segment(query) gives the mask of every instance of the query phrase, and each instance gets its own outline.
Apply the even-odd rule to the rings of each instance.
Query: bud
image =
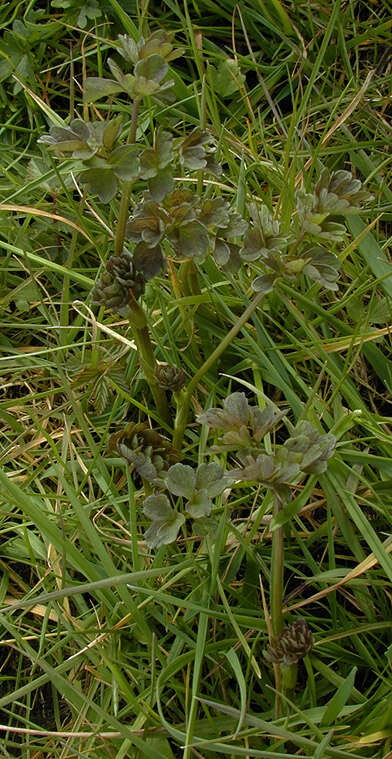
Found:
[[[162,363],[157,366],[156,371],[156,376],[158,383],[162,388],[176,392],[182,389],[186,381],[186,375],[180,368],[175,365],[171,365],[166,363]]]
[[[268,648],[264,653],[265,658],[270,662],[281,664],[287,667],[295,664],[311,651],[313,643],[312,634],[305,619],[300,618],[291,625],[285,627],[281,634]]]
[[[132,261],[132,256],[126,250],[121,256],[111,255],[107,262],[105,270],[95,285],[92,294],[93,303],[109,308],[118,313],[126,313],[128,306],[133,298],[136,300],[143,294],[145,286],[145,280],[142,274],[136,271]]]

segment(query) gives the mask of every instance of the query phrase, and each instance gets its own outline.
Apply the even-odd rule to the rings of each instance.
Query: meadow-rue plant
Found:
[[[392,574],[391,545],[390,332],[392,291],[388,253],[391,194],[388,183],[388,3],[290,3],[166,2],[155,20],[157,3],[86,0],[52,0],[28,3],[0,2],[0,86],[2,178],[0,185],[0,310],[2,318],[0,415],[1,633],[0,721],[5,754],[63,756],[112,754],[118,756],[291,756],[350,759],[385,758],[390,750],[388,588]]]
[[[270,402],[263,409],[250,404],[244,392],[234,392],[224,399],[222,408],[210,408],[197,416],[198,424],[206,424],[216,437],[209,455],[234,457],[236,465],[231,469],[214,462],[193,467],[178,460],[186,457],[183,444],[193,393],[201,379],[266,296],[282,282],[303,284],[305,278],[332,292],[338,290],[339,246],[347,234],[345,218],[372,197],[348,171],[323,169],[312,187],[297,188],[289,224],[278,207],[253,199],[242,214],[218,189],[200,183],[200,177],[222,175],[216,139],[211,130],[197,127],[185,135],[157,125],[141,135],[137,129],[142,100],[172,103],[175,99],[174,82],[170,74],[170,62],[181,54],[170,35],[160,31],[138,41],[121,34],[114,46],[121,63],[109,57],[107,65],[112,77],[86,77],[85,102],[121,95],[133,104],[128,135],[121,116],[102,121],[71,120],[69,126],[54,126],[39,140],[59,156],[70,155],[75,162],[74,172],[90,194],[106,205],[121,194],[112,250],[92,292],[92,302],[127,319],[135,338],[140,365],[153,396],[157,413],[166,425],[175,424],[172,441],[149,427],[147,422],[131,423],[111,436],[110,449],[127,461],[133,476],[144,483],[143,515],[152,522],[144,534],[148,548],[157,549],[174,543],[190,522],[197,533],[199,520],[203,520],[203,531],[219,505],[222,492],[246,481],[272,494],[274,519],[291,500],[291,490],[308,476],[324,473],[335,450],[335,436],[322,433],[307,421],[300,421],[284,442],[265,444],[266,436],[277,429],[286,414]],[[149,318],[143,302],[148,284],[160,276],[176,293],[180,283],[185,294],[200,295],[198,272],[206,271],[211,263],[234,278],[241,268],[256,295],[238,322],[189,380],[182,368],[157,360],[151,340]],[[279,527],[273,531],[270,598],[273,638],[266,658],[276,663],[293,664],[311,647],[311,634],[301,620],[283,631],[282,607],[284,556],[283,529]],[[185,180],[193,176],[198,186],[195,191]],[[167,392],[172,391],[176,415],[168,397]]]
[[[168,271],[167,255],[188,265],[182,271],[185,292],[198,293],[197,272],[211,255],[216,265],[234,276],[240,267],[248,268],[257,297],[246,312],[247,319],[263,297],[283,281],[294,282],[305,276],[331,291],[337,290],[339,260],[337,247],[347,233],[344,218],[372,197],[348,171],[323,169],[311,192],[298,188],[289,227],[283,225],[277,210],[255,201],[248,206],[246,219],[223,196],[195,192],[174,176],[200,171],[218,175],[222,172],[216,157],[216,141],[210,131],[195,127],[187,136],[177,136],[166,128],[156,127],[147,146],[137,141],[137,119],[142,98],[174,99],[169,63],[181,53],[174,48],[172,36],[160,31],[138,41],[121,34],[115,47],[126,69],[109,57],[108,66],[114,78],[87,77],[84,94],[88,102],[123,93],[133,101],[130,132],[126,141],[120,116],[105,122],[86,122],[79,118],[72,120],[69,127],[54,127],[40,140],[60,155],[70,153],[76,164],[81,182],[102,202],[109,203],[121,189],[123,193],[113,249],[91,295],[94,303],[128,318],[136,339],[140,363],[155,400],[157,411],[167,423],[172,417],[166,391],[172,390],[177,407],[172,444],[143,423],[132,424],[112,435],[110,448],[116,450],[143,481],[180,499],[174,508],[163,492],[148,495],[144,502],[144,515],[153,521],[145,536],[150,549],[173,543],[188,519],[208,519],[214,508],[214,498],[235,482],[255,482],[273,494],[275,518],[291,497],[291,485],[307,475],[324,473],[335,448],[335,436],[321,433],[307,421],[300,422],[285,442],[266,451],[263,438],[280,423],[285,414],[270,403],[263,409],[250,405],[244,393],[234,392],[225,399],[222,408],[209,409],[198,416],[198,422],[207,424],[219,436],[210,453],[234,453],[240,465],[224,473],[217,463],[202,465],[196,470],[186,464],[173,462],[173,457],[180,457],[193,391],[212,361],[217,359],[226,346],[225,340],[187,384],[183,369],[157,362],[152,348],[147,315],[141,304],[148,282]],[[282,632],[283,554],[283,533],[281,527],[274,532],[271,583],[271,613],[275,639]],[[130,191],[135,182],[145,190],[136,203],[130,204]]]

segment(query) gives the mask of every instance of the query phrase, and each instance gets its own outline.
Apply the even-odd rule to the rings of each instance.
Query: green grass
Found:
[[[103,13],[80,30],[70,9],[13,1],[1,7],[0,70],[0,288],[0,424],[0,751],[4,757],[113,759],[227,756],[386,759],[392,755],[391,658],[392,361],[389,328],[392,315],[390,105],[390,2],[312,3],[276,0],[165,2],[98,3]],[[268,625],[261,592],[269,609],[272,498],[262,490],[240,482],[217,510],[214,538],[184,533],[176,543],[151,552],[144,543],[143,486],[133,480],[125,463],[108,450],[108,436],[128,421],[160,421],[138,366],[133,337],[125,320],[91,306],[90,290],[111,250],[120,198],[105,206],[94,197],[82,198],[70,174],[70,160],[55,161],[37,141],[55,119],[83,114],[82,76],[102,76],[110,45],[119,33],[137,34],[148,23],[174,32],[185,53],[172,64],[177,102],[165,107],[143,105],[139,121],[140,141],[154,122],[181,134],[205,121],[219,141],[223,177],[198,181],[220,193],[244,214],[252,198],[280,208],[286,224],[292,214],[295,188],[303,181],[308,189],[323,167],[352,169],[374,195],[370,213],[349,217],[349,233],[338,250],[342,262],[337,294],[308,282],[283,284],[264,300],[195,389],[183,448],[189,465],[212,460],[206,429],[195,423],[194,412],[219,404],[231,392],[245,389],[252,402],[265,396],[287,411],[290,424],[303,417],[338,436],[337,451],[326,472],[299,491],[280,517],[285,536],[284,612],[288,622],[304,616],[314,634],[314,650],[300,663],[297,690],[282,696],[281,716],[275,716],[275,674],[262,655],[268,643]],[[172,296],[167,277],[153,279],[145,298],[157,359],[183,366],[189,381],[242,315],[252,299],[248,270],[228,276],[209,261],[200,273],[201,294]],[[235,57],[244,79],[228,98],[216,86],[217,68],[225,59]],[[123,97],[94,105],[96,117],[122,113],[128,123],[131,107]]]

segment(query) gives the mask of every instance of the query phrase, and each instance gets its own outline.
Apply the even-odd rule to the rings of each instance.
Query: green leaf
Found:
[[[132,87],[131,94],[140,95],[138,96],[147,97],[153,95],[159,92],[161,86],[153,80],[148,79],[142,76],[135,78]]]
[[[170,516],[173,510],[166,495],[162,494],[157,495],[151,495],[146,498],[143,503],[143,513],[148,519],[155,520],[162,520]]]
[[[229,245],[230,255],[229,259],[225,264],[221,265],[224,271],[233,274],[239,271],[241,267],[241,259],[239,254],[239,250],[240,250],[239,246],[231,243]]]
[[[24,312],[29,311],[31,307],[31,303],[35,301],[40,303],[41,297],[40,291],[34,281],[27,281],[26,284],[21,287],[19,285],[15,290],[15,296],[11,298],[14,302],[16,307],[20,312]]]
[[[179,531],[185,521],[185,517],[181,514],[177,514],[173,511],[172,516],[163,521],[154,520],[145,533],[144,537],[149,548],[159,548],[164,545],[170,544],[176,540]]]
[[[296,427],[291,436],[285,443],[285,449],[288,451],[289,459],[297,462],[301,470],[307,473],[318,474],[325,472],[327,469],[327,460],[333,456],[336,444],[336,439],[334,435],[330,433],[326,434],[320,433],[312,424],[303,419]]]
[[[265,274],[257,277],[253,280],[251,285],[253,290],[257,292],[261,292],[262,293],[267,294],[273,290],[277,277],[275,274]]]
[[[327,289],[334,291],[338,289],[337,281],[340,262],[338,258],[333,254],[320,247],[316,247],[306,251],[303,255],[307,260],[302,272],[313,280],[321,284]]]
[[[90,103],[102,98],[112,96],[110,95],[118,94],[123,91],[123,87],[115,80],[96,77],[87,77],[85,81],[85,96],[86,102]]]
[[[139,146],[135,145],[121,145],[112,152],[110,158],[110,163],[116,176],[121,180],[128,181],[138,176],[139,172]]]
[[[140,176],[144,179],[148,179],[153,177],[157,174],[158,170],[158,164],[156,152],[153,148],[148,148],[143,151],[140,156]]]
[[[245,76],[242,74],[236,59],[228,58],[220,62],[217,72],[214,78],[214,87],[216,91],[221,97],[225,98],[229,97],[240,89],[245,84]]]
[[[186,504],[186,510],[192,518],[199,519],[210,515],[212,507],[212,502],[210,497],[206,489],[202,489],[194,494],[191,500]]]
[[[7,60],[1,60],[0,63],[0,82],[2,82],[3,81],[9,77],[13,70],[13,65],[11,61]]]
[[[215,242],[213,253],[213,257],[215,261],[218,266],[223,266],[227,264],[230,259],[230,248],[228,244],[223,240],[217,239]]]
[[[196,480],[196,473],[192,467],[181,463],[177,463],[171,466],[165,479],[166,486],[173,495],[182,496],[191,499],[195,490]]]
[[[247,481],[254,481],[262,483],[265,487],[275,487],[291,481],[293,477],[299,473],[299,468],[298,464],[279,460],[278,456],[266,454],[261,454],[255,458],[250,455],[243,458],[244,468],[240,469],[235,469],[228,472],[229,476],[236,480]]]
[[[236,392],[227,397],[224,401],[224,409],[212,408],[201,414],[197,415],[197,421],[200,423],[207,423],[212,430],[220,429],[225,430],[234,430],[248,424],[249,410],[248,402],[244,393]]]
[[[170,169],[166,169],[168,170],[159,171],[148,183],[150,194],[153,200],[157,202],[161,202],[165,197],[169,193],[173,190],[174,186],[174,181]]]
[[[159,84],[166,75],[168,71],[168,65],[162,56],[154,53],[146,58],[138,61],[134,68],[134,74],[136,78],[143,78],[149,81],[152,81]]]
[[[159,168],[164,168],[173,161],[173,138],[171,133],[167,131],[158,128],[155,139],[155,149],[158,161]]]
[[[265,204],[259,206],[252,202],[250,209],[254,224],[247,232],[240,254],[243,259],[247,261],[254,261],[261,258],[265,258],[271,251],[283,251],[287,244],[288,237],[280,232],[280,223],[273,217],[271,212]]]
[[[205,149],[201,146],[194,146],[182,151],[182,155],[184,164],[186,168],[193,170],[197,170],[205,168],[207,162]]]
[[[320,214],[348,214],[355,213],[362,206],[363,202],[371,200],[372,197],[367,189],[363,189],[361,181],[353,177],[350,171],[340,170],[329,173],[328,168],[323,170],[315,186],[314,195],[314,210]]]
[[[143,151],[140,158],[141,166],[141,176],[145,179],[149,179],[154,177],[163,169],[173,161],[173,154],[172,145],[173,139],[170,133],[162,130],[158,129],[155,136],[155,143],[153,148],[148,148]]]
[[[70,126],[71,130],[77,134],[78,134],[81,140],[86,141],[90,138],[90,132],[89,125],[81,119],[78,118],[71,121]]]
[[[129,62],[134,64],[137,62],[139,55],[139,51],[137,42],[129,35],[119,35],[118,38],[118,42],[117,42],[120,54]]]
[[[135,248],[133,254],[133,263],[136,270],[142,273],[146,280],[150,280],[161,272],[165,267],[165,259],[160,245],[152,247],[148,246],[146,242],[140,242]]]
[[[122,117],[121,115],[107,122],[104,128],[102,138],[102,142],[105,148],[110,151],[119,133],[122,121]]]
[[[60,152],[72,152],[74,158],[85,160],[91,158],[98,150],[102,143],[105,126],[105,122],[93,122],[87,123],[80,119],[74,119],[68,127],[59,126],[55,125],[50,128],[50,133],[40,137],[39,142],[46,143]]]
[[[263,410],[258,407],[250,407],[250,412],[253,430],[253,435],[256,442],[260,442],[269,431],[271,431],[285,414],[285,411],[280,411],[270,402]]]
[[[146,517],[152,520],[152,524],[147,530],[144,537],[149,548],[157,548],[171,543],[175,541],[181,527],[185,522],[185,516],[176,512],[172,508],[168,499],[165,495],[151,495],[145,499],[144,503],[143,512]]]
[[[147,200],[135,209],[134,215],[127,224],[126,233],[128,238],[133,242],[137,242],[142,240],[151,246],[155,246],[161,239],[165,230],[165,224],[168,215],[164,209],[154,201]]]
[[[230,208],[227,202],[220,197],[205,200],[202,204],[199,216],[199,220],[206,226],[213,226],[223,228],[227,228],[230,221]]]
[[[196,220],[181,225],[178,231],[178,251],[181,256],[188,257],[198,261],[203,261],[208,251],[210,242],[208,233],[203,224]]]
[[[77,135],[70,130],[60,127],[52,127],[49,134],[42,135],[38,140],[39,143],[44,143],[57,150],[63,152],[72,152],[77,150],[81,150],[84,146],[84,141]]]
[[[228,238],[232,238],[241,237],[247,232],[249,226],[247,221],[234,209],[230,209],[230,214],[229,223],[225,230],[225,234]]]
[[[179,151],[180,157],[185,167],[194,170],[205,168],[207,164],[207,154],[205,144],[212,150],[215,143],[213,137],[207,132],[198,127],[197,127],[179,144]]]
[[[108,65],[111,72],[115,80],[121,85],[122,89],[126,88],[125,87],[125,80],[126,76],[119,65],[113,59],[109,57],[108,60]]]
[[[223,492],[223,491],[227,485],[227,481],[224,476],[224,471],[221,466],[214,462],[210,463],[202,463],[197,470],[195,488],[200,491],[205,490],[209,496],[213,498]]]
[[[350,673],[340,685],[334,695],[327,704],[322,718],[320,722],[320,727],[328,726],[336,722],[340,715],[350,696],[354,686],[356,671],[357,673],[357,667],[353,667]]]
[[[92,168],[83,172],[80,177],[81,182],[88,185],[90,190],[93,194],[97,194],[99,198],[102,202],[107,203],[112,200],[116,193],[118,185],[117,180],[112,170],[113,169],[97,168]]]

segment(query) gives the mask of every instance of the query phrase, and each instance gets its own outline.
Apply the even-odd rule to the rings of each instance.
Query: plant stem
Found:
[[[130,307],[129,322],[132,329],[137,347],[140,364],[154,399],[157,410],[163,421],[170,423],[170,415],[169,408],[165,391],[158,384],[155,373],[157,363],[154,355],[145,313],[140,305],[135,300]]]
[[[282,610],[284,571],[284,553],[283,526],[273,531],[272,538],[271,575],[270,600],[270,606],[272,633],[275,639],[279,637],[283,629],[284,624]],[[274,504],[274,518],[276,519],[282,507],[282,502],[279,496],[275,493]]]
[[[129,207],[131,191],[133,185],[133,181],[122,183],[122,192],[114,244],[114,250],[116,255],[121,255],[123,250],[126,226],[128,218]],[[129,144],[134,143],[136,139],[137,121],[140,102],[140,97],[135,97],[133,104],[130,129],[127,142]]]
[[[282,526],[273,532],[272,539],[271,571],[270,590],[270,607],[272,634],[274,640],[278,639],[284,627],[284,622],[282,610],[283,604],[284,572],[284,535]],[[296,664],[285,666],[277,664],[279,671],[279,678],[283,691],[294,689],[297,681],[298,665]],[[284,505],[282,500],[278,493],[275,493],[274,504],[274,518],[276,519]],[[276,710],[276,717],[279,717],[279,699],[278,697],[275,704]]]
[[[197,268],[193,260],[187,259],[184,263],[181,268],[181,278],[183,286],[183,291],[186,296],[191,295],[200,295],[201,293],[200,287],[198,279],[198,273]]]
[[[186,390],[183,396],[181,405],[178,409],[175,422],[175,426],[173,440],[173,445],[177,450],[181,449],[184,434],[188,419],[189,409],[193,393],[199,381],[225,350],[233,339],[246,323],[253,312],[259,304],[263,296],[263,293],[258,293],[238,320],[222,341],[206,360],[190,381]]]
[[[170,414],[165,391],[159,385],[156,379],[155,372],[157,366],[152,346],[145,311],[134,299],[129,306],[129,322],[133,332],[138,351],[139,361],[152,393],[157,410],[163,421],[170,423]],[[133,181],[122,183],[122,193],[114,243],[114,250],[116,255],[121,255],[124,245],[125,233],[129,210],[130,197]],[[139,108],[141,97],[135,97],[133,104],[130,129],[127,144],[135,143]]]
[[[177,300],[181,301],[182,296],[188,294],[186,291],[182,292],[179,285],[179,281],[175,267],[169,253],[167,253],[166,256],[168,263],[168,267],[169,273],[174,295]],[[191,320],[188,316],[186,308],[179,302],[178,306],[183,326],[189,338],[193,337],[192,336],[192,324]]]

